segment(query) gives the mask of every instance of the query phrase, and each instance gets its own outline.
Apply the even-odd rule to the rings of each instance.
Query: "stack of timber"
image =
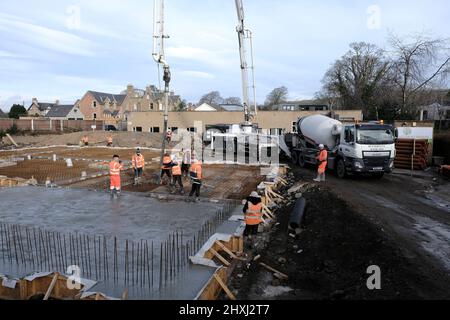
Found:
[[[396,142],[396,146],[397,154],[395,160],[395,168],[406,169],[423,170],[427,168],[427,160],[429,156],[429,145],[427,140],[400,139]]]

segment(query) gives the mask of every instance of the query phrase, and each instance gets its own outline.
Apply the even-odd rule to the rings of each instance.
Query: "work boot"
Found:
[[[114,199],[114,191],[113,189],[110,193],[111,200],[112,199]]]
[[[321,182],[321,179],[319,175],[317,178],[313,179],[313,181],[317,182]]]
[[[117,191],[116,196],[117,194],[117,198],[120,198],[121,196],[121,191]]]
[[[195,201],[198,202],[200,202],[200,198],[198,196]]]
[[[325,177],[325,173],[321,174],[321,178],[320,176],[322,182],[325,182],[326,181]]]

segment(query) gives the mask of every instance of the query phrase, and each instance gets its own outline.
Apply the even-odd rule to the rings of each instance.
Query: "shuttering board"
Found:
[[[199,295],[197,299],[198,300],[216,300],[219,296],[222,290],[222,288],[218,282],[216,280],[214,276],[212,276],[210,280]],[[222,282],[227,283],[227,268],[223,267],[218,269],[217,269],[215,273],[222,281]]]

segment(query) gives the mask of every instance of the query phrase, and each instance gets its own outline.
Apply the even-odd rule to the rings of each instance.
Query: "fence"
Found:
[[[95,130],[104,130],[104,121],[88,120],[62,120],[40,119],[0,119],[0,130],[5,130],[9,129],[14,125],[16,125],[18,130],[24,131],[47,132],[81,131],[88,131],[93,130],[93,126],[95,126]]]

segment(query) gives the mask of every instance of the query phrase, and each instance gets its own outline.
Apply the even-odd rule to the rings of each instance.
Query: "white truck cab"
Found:
[[[338,176],[342,178],[351,173],[367,173],[381,177],[384,173],[390,173],[394,167],[394,160],[396,155],[395,146],[395,132],[392,126],[379,123],[365,123],[357,124],[343,124],[340,135],[339,142],[331,153],[328,165],[331,168],[336,169]]]

